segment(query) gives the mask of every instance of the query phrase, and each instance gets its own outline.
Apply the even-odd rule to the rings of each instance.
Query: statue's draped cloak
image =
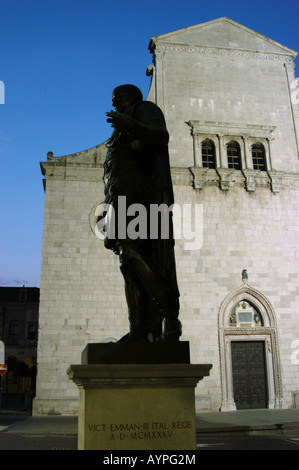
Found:
[[[166,204],[169,208],[174,203],[174,199],[169,160],[168,148],[167,143],[163,144],[152,141],[139,140],[138,136],[133,133],[123,133],[115,130],[107,144],[108,149],[104,169],[103,179],[104,183],[105,203],[113,206],[115,215],[116,229],[116,238],[112,239],[107,236],[105,240],[105,246],[117,253],[117,246],[118,196],[126,196],[126,210],[130,205],[138,203],[143,205],[147,211],[147,219],[146,223],[147,233],[146,239],[137,238],[136,245],[149,263],[159,275],[162,283],[167,289],[175,304],[173,308],[178,309],[179,290],[177,285],[174,250],[172,215],[171,211],[167,210],[163,217],[169,228],[169,234],[168,238],[162,238],[160,232],[157,239],[150,239],[151,222],[149,217],[151,204],[159,205]],[[153,102],[141,101],[126,109],[125,113],[131,116],[140,122],[150,126],[159,127],[167,131],[165,120],[162,112]],[[136,216],[127,217],[127,225]]]

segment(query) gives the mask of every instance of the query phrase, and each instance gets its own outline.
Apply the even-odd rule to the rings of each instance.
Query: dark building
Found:
[[[37,352],[38,328],[39,300],[39,288],[32,287],[28,288],[24,286],[22,287],[0,287],[0,338],[4,345],[5,354],[4,361],[8,368],[8,372],[2,378],[2,406],[6,407],[9,403],[15,409],[17,405],[28,407],[28,393],[31,398],[35,391],[36,366]]]

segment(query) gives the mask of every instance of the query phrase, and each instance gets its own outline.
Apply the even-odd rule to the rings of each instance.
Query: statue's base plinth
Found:
[[[173,364],[179,364],[181,363],[190,364],[189,342],[149,343],[151,342],[139,343],[133,343],[129,342],[117,343],[110,342],[110,343],[88,343],[81,355],[81,364]]]
[[[199,380],[208,375],[212,365],[193,365],[186,363],[159,363],[158,343],[150,343],[153,347],[154,355],[158,363],[131,363],[128,355],[126,364],[119,358],[120,363],[112,363],[71,365],[67,371],[69,378],[75,382],[79,389],[78,442],[78,450],[196,450],[195,403],[194,390]],[[120,343],[99,344],[100,354],[105,356],[104,351],[106,345],[110,352],[111,361],[111,344],[115,346],[115,350],[120,347]],[[143,348],[141,344],[135,343],[135,352]],[[85,350],[82,355],[83,363],[88,355]],[[165,353],[166,345],[162,343],[161,347]],[[169,343],[169,349],[173,348],[175,343]],[[176,343],[177,347],[187,348],[179,345],[185,343]],[[130,344],[132,354],[134,350],[134,345]],[[115,355],[113,360],[118,361]]]

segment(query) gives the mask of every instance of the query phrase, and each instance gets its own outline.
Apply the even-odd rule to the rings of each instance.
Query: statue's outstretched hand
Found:
[[[118,111],[111,111],[106,113],[106,116],[108,116],[107,122],[111,123],[111,126],[118,130],[123,131],[132,131],[135,127],[136,129],[136,120],[130,116],[126,114],[117,112]]]

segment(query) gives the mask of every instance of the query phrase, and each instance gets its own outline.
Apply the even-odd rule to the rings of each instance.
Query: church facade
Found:
[[[190,342],[191,362],[214,364],[210,374],[196,388],[196,402],[199,410],[229,411],[238,409],[298,407],[299,373],[299,304],[298,259],[299,123],[298,90],[294,72],[295,51],[227,18],[215,20],[152,38],[149,45],[154,63],[147,70],[151,83],[147,99],[156,103],[164,113],[170,137],[169,150],[176,205],[175,217],[177,273],[181,297],[180,317],[183,327],[182,340]],[[34,415],[77,413],[78,399],[76,386],[68,379],[66,371],[70,364],[81,363],[81,354],[87,343],[115,341],[128,331],[127,306],[117,257],[104,248],[96,223],[103,199],[102,175],[106,149],[104,144],[72,155],[56,157],[51,153],[41,167],[45,182],[44,227],[40,295],[37,391],[33,406]]]

